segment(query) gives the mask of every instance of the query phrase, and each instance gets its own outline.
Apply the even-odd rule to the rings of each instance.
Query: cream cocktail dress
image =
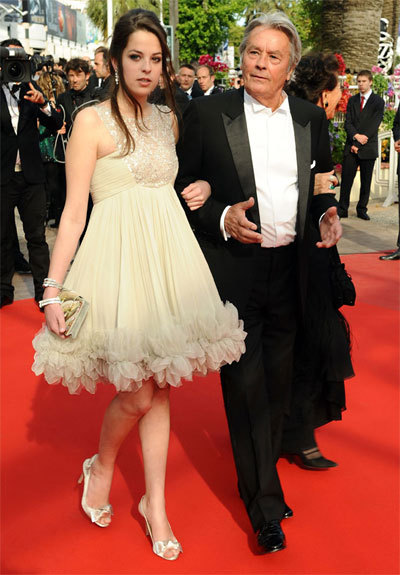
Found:
[[[210,271],[191,229],[173,186],[177,170],[177,162],[172,124],[172,115],[166,107],[152,106],[152,112],[140,129],[132,118],[123,118],[134,137],[135,147],[127,156],[122,156],[124,137],[106,105],[99,105],[94,108],[116,142],[116,151],[97,160],[90,189],[94,205],[85,236],[64,283],[67,288],[75,291],[90,303],[89,312],[76,339],[62,339],[52,333],[44,326],[34,339],[35,357],[32,369],[38,375],[43,373],[49,384],[61,382],[74,394],[85,388],[94,394],[97,382],[112,383],[118,391],[134,391],[140,388],[143,382],[151,378],[161,387],[168,385],[180,386],[182,379],[191,379],[193,374],[205,374],[233,361],[238,361],[245,349],[243,325],[233,304],[221,302]]]

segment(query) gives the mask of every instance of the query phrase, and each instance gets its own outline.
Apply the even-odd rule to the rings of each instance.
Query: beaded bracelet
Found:
[[[61,304],[61,301],[59,297],[53,297],[55,298],[50,298],[42,300],[41,300],[38,302],[39,308],[45,307],[47,305],[55,303]]]
[[[50,278],[45,278],[43,282],[42,287],[54,287],[59,289],[59,290],[63,289],[63,285],[59,283],[55,280]]]

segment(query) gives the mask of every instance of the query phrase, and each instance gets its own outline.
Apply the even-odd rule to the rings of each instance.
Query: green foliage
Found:
[[[245,0],[179,0],[179,23],[177,31],[180,47],[180,62],[196,60],[202,54],[210,54],[214,55],[228,37],[230,24],[235,22],[243,10],[245,5]]]
[[[334,165],[342,163],[343,157],[343,153],[346,140],[347,136],[344,127],[344,125],[337,122],[329,122],[329,131],[331,146],[331,150],[332,158]]]
[[[394,118],[396,114],[396,110],[391,108],[385,108],[384,113],[383,119],[381,125],[381,129],[382,127],[383,131],[388,131],[392,130]]]
[[[389,86],[389,81],[388,79],[384,74],[380,73],[373,73],[373,79],[372,90],[380,96],[383,97],[383,95],[387,93]]]
[[[136,8],[142,8],[154,11],[159,17],[159,0],[113,0],[113,23],[115,24],[120,17],[129,10]],[[92,22],[102,33],[105,40],[107,37],[107,0],[88,0],[86,11],[88,16]]]
[[[292,21],[295,25],[302,41],[304,50],[312,47],[317,48],[320,40],[322,8],[323,0],[254,0],[248,3],[244,12],[244,16],[246,23],[260,13],[278,10],[283,11]]]

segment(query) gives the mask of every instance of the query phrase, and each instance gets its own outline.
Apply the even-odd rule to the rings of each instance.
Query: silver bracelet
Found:
[[[40,300],[38,304],[40,309],[46,306],[47,305],[55,303],[61,304],[61,301],[59,297],[53,297],[55,298],[50,298],[42,300]]]
[[[54,287],[59,289],[59,290],[63,289],[63,285],[59,283],[55,280],[50,278],[45,278],[43,282],[42,287]]]

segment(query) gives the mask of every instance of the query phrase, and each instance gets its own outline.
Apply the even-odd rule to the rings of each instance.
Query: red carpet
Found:
[[[318,437],[324,453],[341,464],[338,468],[325,472],[308,472],[281,460],[279,466],[287,500],[296,515],[283,523],[289,545],[285,551],[267,556],[257,555],[246,514],[236,490],[236,480],[217,376],[198,380],[172,392],[172,432],[167,481],[169,518],[185,552],[176,563],[168,563],[153,555],[136,507],[143,490],[143,479],[136,431],[128,438],[119,456],[111,498],[115,513],[112,526],[104,530],[92,525],[79,509],[81,489],[75,488],[82,460],[95,452],[102,414],[113,392],[105,387],[96,395],[70,396],[62,386],[50,387],[31,373],[32,354],[31,341],[43,319],[32,300],[19,301],[1,310],[2,336],[2,574],[269,574],[399,574],[399,477],[398,470],[399,406],[399,262],[380,262],[376,254],[346,256],[344,260],[357,285],[358,299],[356,308],[344,310],[353,330],[356,377],[347,383],[347,411],[342,422],[332,423],[320,431]]]

